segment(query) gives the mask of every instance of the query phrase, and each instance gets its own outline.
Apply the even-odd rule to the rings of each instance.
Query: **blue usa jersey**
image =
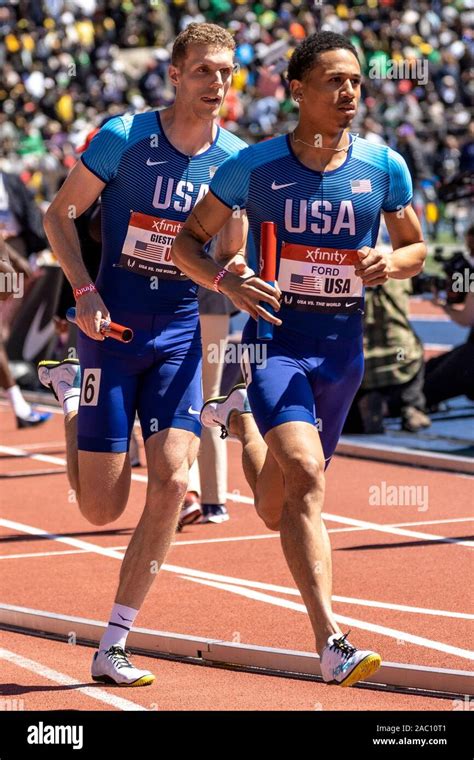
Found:
[[[412,198],[412,183],[406,163],[400,155],[388,147],[375,145],[350,134],[351,144],[344,163],[333,171],[319,172],[308,168],[297,158],[292,149],[290,137],[286,135],[257,144],[240,151],[225,162],[211,182],[210,191],[222,202],[233,209],[246,208],[250,229],[249,241],[250,265],[259,270],[260,227],[263,221],[274,221],[277,226],[278,283],[283,293],[283,302],[279,315],[285,327],[310,335],[355,335],[361,332],[364,294],[361,278],[355,276],[354,265],[358,260],[357,250],[365,246],[373,247],[377,239],[381,211],[393,212],[408,205]]]
[[[109,120],[94,138],[82,158],[84,165],[107,185],[102,192],[102,259],[96,285],[107,307],[115,307],[139,313],[180,314],[197,310],[197,285],[185,276],[174,266],[170,256],[171,246],[193,207],[208,191],[211,179],[219,166],[233,153],[245,147],[245,143],[226,130],[218,128],[216,139],[206,152],[191,157],[179,152],[165,136],[158,110],[144,113],[122,115]]]

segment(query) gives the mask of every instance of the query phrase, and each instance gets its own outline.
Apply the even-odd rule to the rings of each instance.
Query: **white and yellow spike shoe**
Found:
[[[67,358],[61,361],[45,360],[40,361],[38,365],[38,375],[40,382],[54,394],[57,400],[59,400],[60,392],[58,387],[60,383],[64,384],[63,389],[72,388],[80,389],[81,381],[81,370],[78,359]]]
[[[348,634],[334,634],[329,637],[320,659],[321,670],[324,681],[328,684],[336,684],[342,686],[350,686],[361,680],[367,679],[378,670],[381,664],[381,656],[375,652],[368,650],[359,650],[354,647],[346,640]]]
[[[120,646],[111,646],[108,650],[103,649],[96,652],[93,658],[91,672],[93,680],[107,684],[113,684],[121,686],[143,686],[150,685],[155,680],[155,676],[151,672],[135,668],[129,660],[129,653]]]
[[[221,427],[221,438],[225,439],[228,436],[232,438],[236,436],[229,434],[228,425],[231,412],[236,411],[240,413],[250,413],[251,411],[247,396],[245,383],[234,386],[228,395],[209,399],[202,407],[200,418],[203,426],[208,428],[217,427]]]

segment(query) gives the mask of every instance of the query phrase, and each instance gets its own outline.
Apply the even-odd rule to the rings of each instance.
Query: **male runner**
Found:
[[[247,209],[252,241],[258,251],[261,222],[276,221],[278,234],[278,284],[282,291],[281,326],[274,328],[274,337],[268,344],[266,362],[255,363],[249,353],[243,369],[249,396],[237,387],[226,399],[210,400],[202,410],[203,425],[220,426],[242,440],[244,472],[254,493],[257,511],[269,528],[280,531],[282,547],[290,570],[304,600],[315,635],[324,681],[348,686],[371,675],[381,664],[379,654],[354,648],[341,633],[331,607],[331,553],[328,535],[321,517],[324,494],[324,470],[332,457],[347,413],[363,373],[362,336],[363,286],[375,286],[391,277],[403,279],[421,270],[426,253],[420,226],[410,203],[413,191],[406,164],[398,154],[387,147],[371,144],[348,132],[360,95],[361,72],[355,48],[341,35],[323,31],[307,38],[293,53],[287,72],[292,95],[300,106],[300,121],[294,132],[241,150],[221,167],[211,183],[210,193],[195,207],[171,251],[174,262],[189,276],[214,285],[254,317],[261,313],[256,292],[234,274],[219,272],[219,267],[202,253],[202,247],[238,209]],[[382,210],[394,249],[390,256],[374,250]],[[243,332],[243,344],[258,344],[255,321],[250,319]]]
[[[81,512],[92,524],[103,525],[118,518],[126,506],[131,480],[128,447],[136,410],[141,420],[148,470],[146,506],[126,552],[120,574],[120,582],[110,620],[92,664],[93,679],[134,686],[151,683],[155,676],[132,666],[125,652],[125,639],[174,535],[179,509],[187,489],[188,470],[197,453],[200,432],[201,378],[201,348],[196,291],[198,287],[174,266],[169,255],[171,243],[196,201],[203,197],[218,166],[245,143],[214,123],[231,82],[235,41],[226,31],[216,25],[192,24],[175,39],[169,74],[177,93],[174,105],[164,110],[117,117],[106,123],[78,162],[48,210],[45,226],[52,246],[75,292],[79,329],[78,349],[82,378],[81,391],[78,361],[42,362],[39,369],[40,380],[54,391],[65,412],[69,480],[76,492]],[[82,214],[101,194],[102,198],[102,260],[97,282],[93,284],[82,260],[73,218]],[[113,320],[133,329],[135,338],[128,344],[102,338],[99,332],[100,320],[111,314]],[[236,253],[246,242],[241,218],[227,224],[216,247]],[[228,265],[239,271],[238,258]]]

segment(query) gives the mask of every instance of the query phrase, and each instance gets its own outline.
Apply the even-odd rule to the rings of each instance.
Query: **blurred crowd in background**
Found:
[[[288,56],[298,42],[313,31],[328,29],[347,35],[357,48],[365,78],[359,112],[351,130],[375,142],[385,142],[405,156],[416,187],[414,203],[433,239],[444,230],[459,238],[467,225],[466,203],[440,204],[436,197],[436,185],[474,168],[474,135],[470,111],[474,98],[474,0],[364,0],[327,2],[294,0],[151,0],[137,3],[126,0],[0,0],[0,170],[20,175],[41,204],[50,201],[77,158],[77,150],[88,133],[108,115],[165,106],[173,100],[174,92],[166,77],[173,38],[192,21],[211,21],[227,27],[235,35],[237,68],[220,123],[250,143],[294,129],[297,117],[296,105],[290,98],[284,75]],[[402,78],[390,76],[393,62],[422,63],[427,76]]]

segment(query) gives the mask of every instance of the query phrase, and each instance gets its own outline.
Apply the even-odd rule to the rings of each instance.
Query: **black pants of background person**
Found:
[[[465,395],[470,399],[474,400],[474,331],[468,341],[464,344],[455,348],[451,351],[431,359],[426,363],[425,372],[425,382],[423,388],[428,409],[445,400],[461,395]]]
[[[423,410],[425,406],[425,400],[423,392],[424,380],[424,367],[423,363],[413,378],[409,381],[403,384],[387,386],[371,390],[360,389],[356,395],[346,420],[343,432],[347,434],[364,433],[384,433],[383,418],[388,410],[388,416],[399,416],[403,418],[407,409],[412,408]]]

